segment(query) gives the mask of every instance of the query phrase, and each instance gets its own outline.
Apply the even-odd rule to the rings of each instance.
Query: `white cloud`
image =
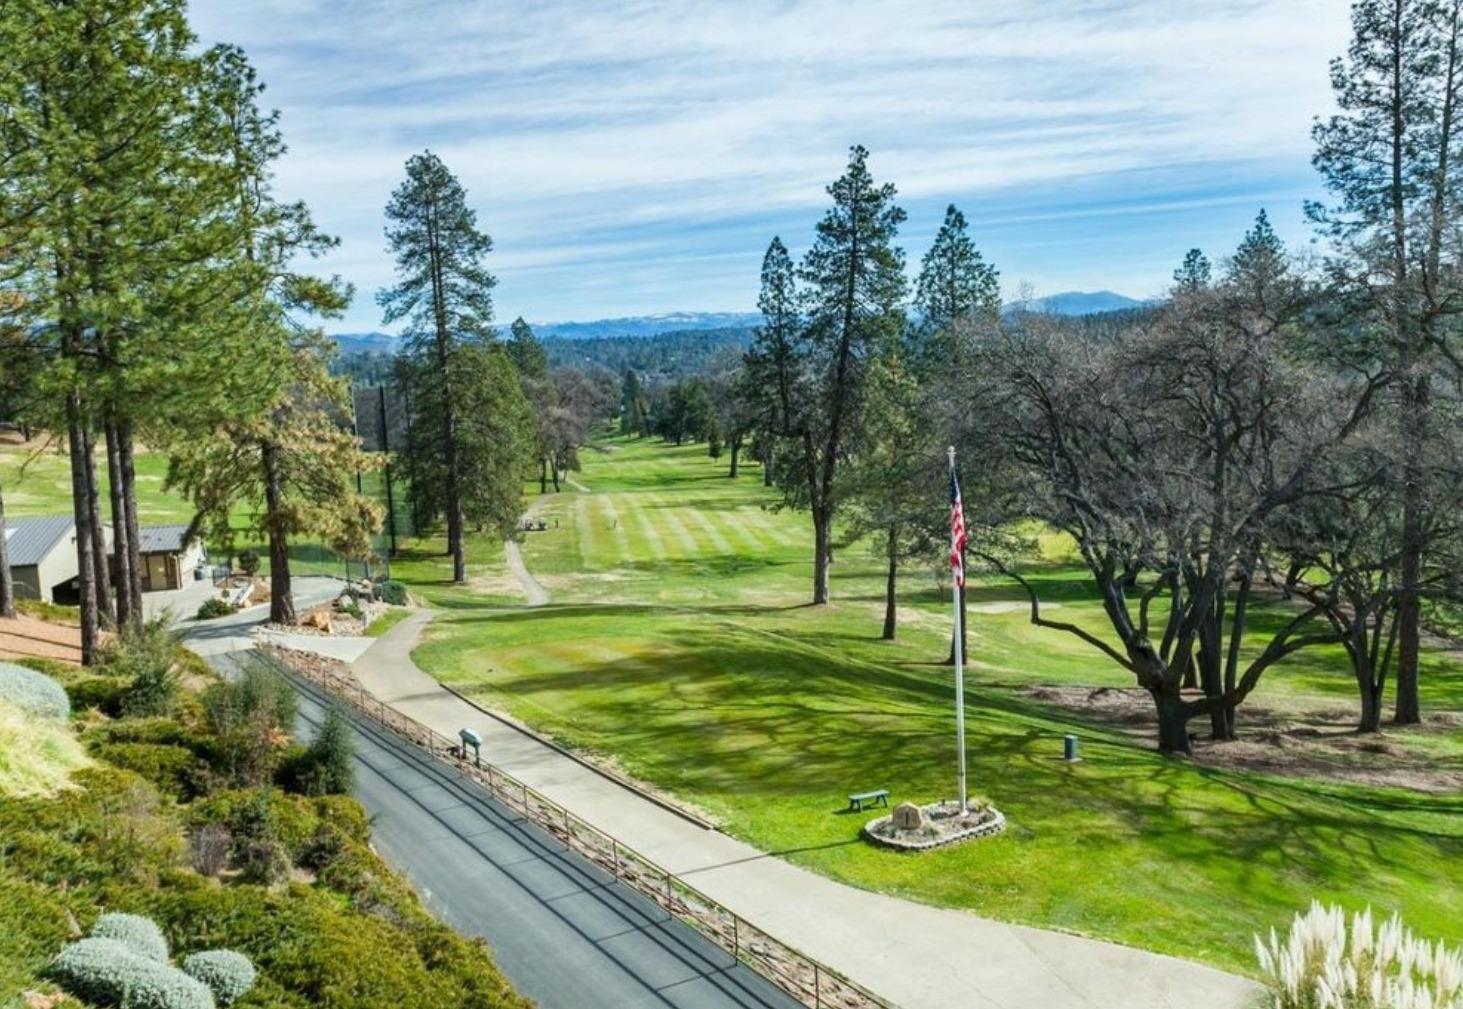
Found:
[[[709,2],[371,2],[195,0],[192,15],[205,42],[238,41],[261,68],[293,149],[278,173],[282,190],[304,198],[345,243],[330,263],[368,290],[390,278],[379,213],[406,157],[427,145],[438,151],[463,180],[499,245],[500,297],[539,317],[741,305],[753,283],[727,244],[729,223],[757,217],[810,229],[850,142],[870,146],[877,175],[897,181],[905,199],[999,204],[1010,192],[1149,171],[1185,171],[1202,191],[1206,174],[1223,183],[1232,163],[1266,164],[1291,177],[1306,164],[1310,118],[1330,107],[1325,63],[1346,44],[1347,14],[1340,0],[1206,3],[1159,0]],[[699,224],[704,256],[687,262],[684,290],[716,304],[651,303],[673,288],[659,281],[640,292],[582,278],[603,302],[562,304],[535,277],[556,264],[610,271],[633,258],[683,258],[690,244],[664,236]],[[1051,264],[1050,276],[1068,276],[1071,264]],[[765,235],[745,252],[755,264]]]

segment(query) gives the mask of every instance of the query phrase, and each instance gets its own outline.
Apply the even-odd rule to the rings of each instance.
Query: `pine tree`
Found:
[[[332,703],[326,707],[324,716],[302,759],[301,784],[307,794],[315,796],[349,794],[354,787],[355,777],[354,766],[355,746],[348,717],[340,705]]]
[[[221,227],[219,173],[204,148],[203,60],[196,55],[181,0],[131,0],[123,5],[95,0],[63,4],[39,0],[18,0],[0,7],[0,92],[6,110],[0,134],[6,194],[0,214],[0,248],[7,250],[0,283],[20,294],[28,321],[25,351],[34,362],[34,420],[67,435],[72,474],[83,658],[90,663],[96,655],[98,621],[112,611],[94,451],[98,432],[105,430],[110,464],[118,463],[119,496],[113,508],[119,542],[118,612],[129,619],[140,617],[140,577],[127,544],[135,519],[135,489],[120,456],[131,444],[113,437],[118,417],[151,416],[164,408],[197,351],[183,276],[211,268]]]
[[[182,399],[167,411],[166,445],[170,456],[169,482],[191,499],[215,542],[231,545],[238,533],[230,517],[237,504],[250,508],[250,531],[267,539],[270,553],[271,621],[287,625],[295,623],[289,543],[298,536],[317,536],[348,557],[368,556],[371,535],[380,525],[379,509],[358,492],[355,476],[377,464],[340,420],[350,415],[346,385],[328,374],[333,349],[322,334],[300,324],[307,313],[332,318],[350,302],[350,288],[339,281],[298,272],[295,261],[320,254],[337,243],[317,230],[303,204],[281,202],[272,190],[272,165],[285,151],[276,113],[259,107],[263,87],[241,50],[221,46],[206,54],[207,138],[232,194],[226,208],[227,257],[212,277],[215,290],[231,296],[216,303],[207,319],[231,334],[220,346],[239,357],[231,362],[208,357],[212,382],[222,384],[228,395]],[[238,340],[248,344],[247,357],[238,354]]]
[[[548,374],[548,359],[547,354],[528,323],[520,315],[511,325],[507,349],[509,356],[521,376],[531,379],[545,379]]]
[[[1453,266],[1458,250],[1453,219],[1463,198],[1458,170],[1459,100],[1463,82],[1463,20],[1457,0],[1357,0],[1352,7],[1353,37],[1345,58],[1332,61],[1332,87],[1340,112],[1315,126],[1316,162],[1335,201],[1332,206],[1311,205],[1309,213],[1334,244],[1333,272],[1351,299],[1369,312],[1376,337],[1363,352],[1362,367],[1379,368],[1391,376],[1402,471],[1402,508],[1396,720],[1402,724],[1421,721],[1418,687],[1423,569],[1427,561],[1429,469],[1423,457],[1434,419],[1433,387],[1441,368],[1456,373],[1463,356],[1457,337],[1457,319],[1463,308],[1463,287]]]
[[[844,175],[827,188],[834,202],[816,228],[816,237],[797,274],[803,285],[804,331],[810,352],[809,380],[802,387],[809,406],[800,411],[804,422],[804,448],[800,475],[806,483],[806,500],[814,525],[813,603],[828,602],[833,525],[839,504],[838,465],[861,430],[862,394],[870,361],[892,352],[904,327],[903,303],[906,292],[903,252],[892,244],[906,215],[893,202],[896,192],[892,184],[877,185],[867,168],[867,150],[854,146]]]
[[[1173,275],[1176,293],[1191,293],[1208,287],[1211,282],[1212,271],[1210,262],[1200,249],[1192,248],[1186,254],[1182,263]]]
[[[496,282],[484,263],[493,243],[479,228],[462,186],[438,157],[428,151],[407,160],[405,181],[395,190],[386,209],[388,245],[396,260],[398,284],[378,294],[387,325],[404,320],[408,354],[415,358],[413,399],[435,416],[441,465],[426,471],[440,481],[440,488],[413,488],[413,493],[425,493],[447,520],[447,551],[452,558],[454,582],[466,582],[465,515],[461,425],[466,415],[461,390],[473,351],[492,341],[492,289]]]
[[[974,316],[990,320],[1000,317],[999,274],[995,267],[985,262],[969,236],[967,223],[963,215],[954,205],[950,205],[930,249],[923,258],[916,286],[915,305],[923,325],[935,331],[944,331],[959,320]]]

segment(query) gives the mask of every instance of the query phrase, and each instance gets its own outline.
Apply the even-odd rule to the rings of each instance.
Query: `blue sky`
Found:
[[[778,0],[575,2],[568,0],[365,0],[193,0],[192,19],[204,43],[240,43],[259,68],[291,148],[277,175],[281,194],[304,199],[342,246],[320,265],[357,285],[357,301],[336,330],[380,329],[373,293],[392,279],[381,211],[408,155],[430,146],[456,171],[493,240],[499,318],[559,321],[669,312],[754,310],[761,254],[775,233],[797,254],[805,249],[851,143],[866,145],[876,177],[896,183],[909,219],[900,238],[914,267],[951,201],[963,208],[981,251],[1001,269],[1004,295],[1108,288],[1140,298],[1160,293],[1185,250],[1197,244],[1217,259],[1232,247],[1262,205],[1297,249],[1311,241],[1300,204],[1322,194],[1310,163],[1310,121],[1331,109],[1326,62],[1347,44],[1348,14],[1344,0],[904,0]]]

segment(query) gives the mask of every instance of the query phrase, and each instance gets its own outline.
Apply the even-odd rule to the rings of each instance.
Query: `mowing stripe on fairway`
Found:
[[[651,554],[656,561],[663,561],[669,558],[669,552],[664,541],[648,515],[644,503],[645,491],[625,495],[626,503],[642,535]]]
[[[721,523],[719,514],[714,520],[705,513],[698,503],[694,502],[685,511],[686,517],[692,522],[699,526],[711,543],[714,550],[720,555],[731,555],[737,553],[718,527]]]
[[[613,543],[616,565],[623,565],[631,560],[632,556],[629,540],[628,530],[621,525],[619,513],[614,502],[614,495],[606,493],[596,493],[594,496],[598,502],[600,512],[606,527],[597,539],[596,546],[606,540]]]
[[[747,530],[762,540],[768,549],[774,551],[798,544],[797,538],[786,528],[787,519],[782,513],[776,513],[754,506],[741,506],[736,511],[737,517]]]
[[[653,520],[663,525],[666,531],[675,538],[681,549],[682,559],[694,559],[703,553],[697,541],[687,528],[679,515],[680,509],[679,505],[668,505],[663,495],[645,495],[649,507],[645,510],[653,515]]]
[[[728,509],[720,514],[727,529],[745,544],[753,554],[762,555],[775,552],[783,546],[768,528],[767,515],[759,510],[754,511],[744,506],[740,506],[734,509]]]
[[[596,555],[599,537],[597,530],[592,527],[590,520],[588,495],[576,493],[571,499],[574,514],[577,554],[583,567],[587,569],[598,569],[601,565]]]

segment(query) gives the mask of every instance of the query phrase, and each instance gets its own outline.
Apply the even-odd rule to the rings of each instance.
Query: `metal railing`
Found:
[[[380,701],[349,676],[314,666],[296,666],[276,656],[261,653],[287,674],[307,681],[486,789],[493,798],[519,813],[712,942],[809,1009],[893,1009],[897,1007],[837,971],[767,933],[626,844],[605,833],[495,765],[465,756],[458,743]]]

